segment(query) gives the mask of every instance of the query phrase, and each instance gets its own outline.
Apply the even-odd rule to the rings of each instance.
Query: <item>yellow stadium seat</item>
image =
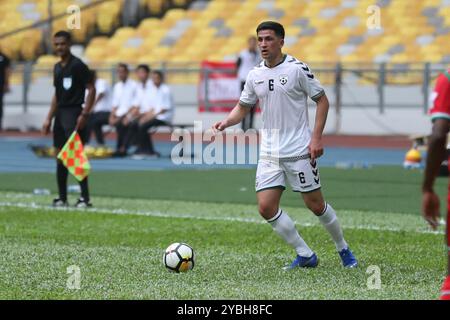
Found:
[[[38,55],[40,51],[40,47],[42,39],[42,32],[39,30],[30,30],[26,32],[26,33],[22,43],[20,52],[22,59],[26,60],[27,61],[34,60],[34,58]]]
[[[162,13],[165,5],[165,1],[163,0],[147,0],[147,7],[150,13],[153,14],[158,15]]]
[[[37,59],[36,63],[40,66],[52,66],[58,62],[59,60],[60,59],[56,56],[52,55],[42,55]]]
[[[126,39],[134,36],[136,31],[135,30],[134,28],[130,27],[123,27],[121,28],[120,28],[114,33],[113,38],[118,39]]]
[[[431,52],[432,53],[423,53],[423,56],[424,62],[437,63],[441,61],[443,55],[435,53]]]
[[[92,38],[89,44],[88,48],[91,47],[99,47],[104,48],[107,44],[109,40],[109,38],[105,36],[98,36],[93,38]]]
[[[131,48],[122,48],[117,54],[118,58],[119,56],[120,61],[126,61],[129,63],[135,63],[138,59],[140,55],[139,51],[137,49]]]
[[[137,63],[145,60],[154,63],[166,62],[176,64],[192,61],[197,64],[204,59],[219,60],[231,58],[247,46],[248,35],[254,35],[256,26],[260,22],[270,18],[271,10],[261,9],[262,0],[212,0],[207,2],[205,9],[180,9],[191,1],[183,0],[139,0],[145,14],[149,13],[152,17],[143,19],[137,27],[119,27],[121,11],[124,1],[112,0],[83,12],[82,30],[71,31],[76,42],[84,42],[97,30],[102,34],[114,34],[110,37],[94,37],[86,46],[85,55],[91,62],[104,60],[108,63],[124,60],[130,60]],[[375,57],[386,53],[395,45],[403,45],[405,50],[392,56],[391,63],[407,63],[411,61],[422,61],[439,62],[448,52],[449,35],[436,35],[436,30],[422,14],[423,9],[429,7],[437,7],[445,25],[450,26],[450,8],[442,6],[442,0],[423,0],[415,2],[399,0],[393,0],[381,9],[381,21],[384,32],[377,36],[370,35],[366,25],[368,14],[365,9],[375,2],[371,0],[355,1],[356,6],[352,8],[343,8],[341,0],[318,1],[276,0],[273,8],[284,11],[284,16],[278,19],[285,26],[286,34],[289,38],[284,50],[302,59],[320,62],[333,62],[340,61],[347,63],[372,62]],[[0,1],[0,29],[7,30],[21,26],[27,22],[16,9],[18,3],[34,1],[38,5],[34,8],[43,17],[46,13],[45,1],[29,0],[14,0],[12,1]],[[21,37],[0,40],[0,43],[6,45],[11,55],[16,58],[33,59],[39,52],[39,44],[41,39],[37,36],[25,40]],[[193,23],[173,44],[169,43],[162,44],[169,31],[180,19],[190,19]],[[338,48],[356,36],[363,36],[363,42],[355,44],[355,49],[351,54],[340,56],[337,53]],[[422,35],[435,35],[435,40],[430,44],[420,48],[415,39]],[[180,83],[194,79],[191,75],[174,74],[169,77],[173,83]],[[222,26],[210,22],[220,22],[219,18],[224,21],[223,27],[231,29],[231,35],[227,37],[216,37]],[[54,10],[65,10],[74,0],[54,1]],[[333,7],[340,8],[335,16],[328,18],[323,17],[322,11]],[[135,48],[126,48],[129,38],[142,38],[142,43]],[[345,27],[343,21],[353,17],[360,19],[356,26]],[[54,29],[67,29],[64,18],[53,22]],[[401,84],[412,79],[406,76],[393,79]],[[316,33],[309,35],[299,35],[310,28],[314,28]],[[308,26],[296,23],[300,19],[308,19]],[[326,74],[322,77],[327,82],[333,78]]]
[[[182,9],[171,9],[167,11],[163,18],[163,20],[168,21],[175,22],[185,17],[186,11]]]
[[[85,52],[86,57],[88,58],[90,62],[99,62],[103,60],[106,56],[108,51],[103,48],[91,46],[87,48]]]
[[[109,33],[112,29],[118,25],[120,19],[118,19],[122,4],[122,1],[116,1],[110,2],[111,1],[103,3],[99,6],[96,13],[97,19],[96,23],[98,28],[101,33]]]
[[[390,60],[391,63],[406,63],[410,60],[409,59],[408,55],[403,53],[399,53],[392,56]]]
[[[423,6],[434,6],[438,7],[442,2],[441,0],[423,0]]]
[[[450,33],[446,35],[437,36],[434,41],[433,43],[434,43],[439,47],[443,48],[447,48],[449,43],[450,43]]]
[[[146,54],[148,55],[143,55],[139,57],[138,56],[137,63],[143,63],[148,64],[153,68],[157,65],[161,64],[164,61],[155,55],[151,54]]]
[[[106,48],[108,51],[109,52],[116,52],[120,50],[120,47],[121,49],[123,45],[123,41],[124,40],[120,39],[111,38],[108,42],[106,46]]]
[[[141,21],[141,22],[136,30],[136,34],[137,34],[144,37],[150,36],[150,35],[154,29],[159,27],[160,25],[160,19],[154,18],[148,18]]]

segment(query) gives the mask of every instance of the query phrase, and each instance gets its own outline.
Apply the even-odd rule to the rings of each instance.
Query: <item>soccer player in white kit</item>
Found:
[[[257,29],[257,38],[263,61],[249,73],[239,102],[224,120],[213,124],[213,130],[221,131],[240,122],[259,99],[262,112],[262,121],[260,157],[256,175],[256,189],[259,213],[285,241],[295,249],[298,257],[284,269],[293,269],[297,267],[316,267],[319,259],[302,238],[288,214],[279,207],[281,196],[288,181],[294,192],[300,192],[306,205],[319,219],[334,241],[344,267],[355,268],[358,263],[345,240],[335,212],[331,205],[325,202],[321,192],[320,178],[316,159],[323,154],[322,136],[329,107],[329,103],[324,90],[307,65],[293,57],[282,53],[285,33],[282,25],[272,21],[261,22]],[[317,103],[317,109],[314,129],[312,133],[309,127],[307,112],[307,102],[308,96]]]

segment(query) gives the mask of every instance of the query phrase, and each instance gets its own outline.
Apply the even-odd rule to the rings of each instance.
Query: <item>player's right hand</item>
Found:
[[[440,223],[440,206],[439,197],[432,191],[424,191],[422,199],[422,214],[424,218],[430,225],[433,230],[436,230]]]
[[[221,121],[217,122],[212,126],[212,128],[213,132],[216,133],[220,131],[222,131],[227,128],[227,125],[226,120]]]
[[[51,121],[52,120],[46,119],[43,124],[42,129],[42,133],[45,135],[49,134],[50,131]]]

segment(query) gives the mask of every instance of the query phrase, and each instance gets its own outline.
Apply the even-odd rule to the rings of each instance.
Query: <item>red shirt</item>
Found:
[[[436,82],[436,85],[431,97],[432,101],[432,105],[430,111],[431,116],[433,120],[440,118],[450,120],[450,69],[445,72],[439,75]]]
[[[431,98],[433,102],[432,108],[430,109],[430,113],[433,120],[441,118],[442,119],[446,119],[450,121],[450,69],[445,72],[439,75],[437,79],[436,86]],[[446,226],[447,242],[448,249],[450,255],[450,182],[448,186],[447,203],[447,222]],[[449,158],[448,165],[450,171],[450,156]]]

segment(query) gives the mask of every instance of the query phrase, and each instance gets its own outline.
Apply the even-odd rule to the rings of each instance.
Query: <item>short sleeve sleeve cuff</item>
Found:
[[[437,119],[443,119],[450,120],[450,114],[442,112],[433,112],[432,114],[431,112],[431,117],[432,121],[433,121]]]
[[[257,104],[255,103],[251,103],[245,102],[241,100],[239,100],[239,105],[242,105],[240,106],[251,108],[255,106]]]
[[[312,97],[310,98],[314,101],[317,102],[325,93],[326,92],[322,89],[321,91],[316,94]]]

